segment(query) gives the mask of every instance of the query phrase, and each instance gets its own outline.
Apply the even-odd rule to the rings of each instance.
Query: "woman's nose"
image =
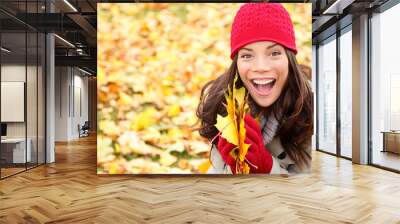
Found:
[[[255,61],[254,59],[253,70],[255,72],[262,72],[269,71],[271,69],[271,65],[269,61],[266,57],[256,57]]]

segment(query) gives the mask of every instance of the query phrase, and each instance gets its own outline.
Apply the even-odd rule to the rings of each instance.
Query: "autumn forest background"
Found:
[[[187,3],[183,4],[137,3],[133,4],[123,3],[100,3],[98,7],[98,75],[97,79],[98,93],[97,173],[102,174],[162,174],[203,173],[207,171],[209,164],[208,160],[210,144],[195,131],[197,119],[195,113],[198,104],[201,89],[207,81],[214,79],[221,74],[229,67],[231,60],[229,56],[230,49],[229,40],[231,25],[235,14],[242,4],[213,4]],[[299,4],[283,4],[288,10],[295,26],[296,40],[299,51],[296,58],[300,64],[311,66],[311,3],[301,3]]]

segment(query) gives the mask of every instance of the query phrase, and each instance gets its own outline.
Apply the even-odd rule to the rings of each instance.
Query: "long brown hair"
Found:
[[[293,52],[285,48],[289,63],[289,71],[288,78],[281,94],[274,104],[267,109],[268,113],[271,112],[278,118],[279,126],[276,135],[280,137],[281,142],[287,153],[299,168],[302,169],[310,167],[311,155],[311,138],[313,131],[313,99],[310,85],[305,75],[302,71]],[[233,85],[235,75],[237,74],[237,61],[238,57],[236,53],[229,70],[214,80],[208,82],[203,88],[201,92],[200,99],[196,114],[201,122],[201,126],[199,130],[200,135],[211,141],[219,132],[215,127],[217,114],[225,116],[227,113],[224,105],[225,101],[224,95],[229,87]],[[261,108],[254,108],[253,112],[257,109],[266,115],[266,111]],[[217,137],[212,144],[217,144]],[[243,85],[239,77],[240,81],[238,85]],[[250,96],[248,101],[253,101]]]

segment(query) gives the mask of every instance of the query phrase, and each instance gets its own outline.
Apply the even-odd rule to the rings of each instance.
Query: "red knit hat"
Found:
[[[291,50],[297,55],[297,50],[295,40],[295,35],[293,25],[289,14],[285,8],[279,3],[248,3],[241,6],[234,19],[231,32],[231,59],[233,59],[238,50],[248,44],[257,41],[273,41]]]

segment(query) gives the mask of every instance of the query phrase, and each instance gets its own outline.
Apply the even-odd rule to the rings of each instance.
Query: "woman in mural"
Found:
[[[229,86],[233,86],[236,75],[238,79],[237,85],[244,86],[249,94],[248,103],[250,111],[244,118],[244,126],[246,130],[245,143],[250,144],[245,160],[250,164],[250,173],[279,174],[310,172],[311,162],[311,138],[313,131],[313,111],[311,87],[296,60],[297,51],[294,28],[289,13],[280,3],[249,3],[243,5],[235,16],[231,32],[231,65],[227,72],[216,79],[209,82],[203,87],[197,112],[199,118],[201,122],[200,135],[213,142],[210,154],[211,167],[207,172],[217,174],[236,173],[236,160],[229,154],[235,146],[222,137],[215,126],[218,114],[223,116],[227,115],[225,95]]]

